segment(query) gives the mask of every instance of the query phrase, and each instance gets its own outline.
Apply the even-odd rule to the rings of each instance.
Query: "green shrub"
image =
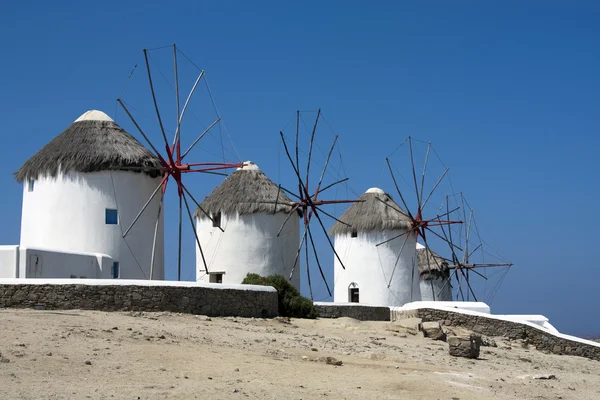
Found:
[[[286,317],[305,318],[309,318],[313,319],[318,317],[318,313],[311,300],[301,296],[299,292],[290,282],[280,275],[271,275],[264,277],[254,273],[248,273],[241,284],[247,284],[268,286],[272,286],[278,291],[278,304],[279,314]]]

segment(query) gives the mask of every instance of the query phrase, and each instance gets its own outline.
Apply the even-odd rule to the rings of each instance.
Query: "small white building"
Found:
[[[94,110],[86,112],[24,164],[16,174],[17,181],[23,183],[23,201],[20,245],[0,247],[0,274],[4,277],[33,278],[99,278],[164,279],[163,233],[163,220],[158,215],[160,191],[124,239],[124,233],[161,181],[162,169],[160,162],[153,154],[103,112]],[[155,229],[157,229],[154,267],[151,275],[151,260]]]
[[[411,228],[411,220],[394,200],[381,189],[371,188],[359,198],[360,202],[354,203],[339,219],[348,226],[337,221],[330,231],[335,240],[335,250],[342,260],[345,270],[336,257],[334,263],[334,302],[344,303],[353,302],[381,306],[401,306],[408,302],[421,300],[416,255],[416,239],[412,233],[407,233]]]
[[[264,276],[276,274],[289,278],[299,244],[299,219],[296,211],[287,219],[293,208],[292,201],[253,163],[248,161],[229,176],[200,204],[203,211],[197,209],[195,213],[197,231],[209,272],[207,275],[198,247],[196,281],[236,284],[241,283],[248,273],[254,273]],[[300,266],[296,265],[290,282],[298,289],[300,284]],[[205,212],[211,216],[212,220],[206,216]]]
[[[417,256],[420,279],[420,290],[423,301],[452,301],[452,290],[450,274],[447,261],[437,254],[419,243],[417,243]]]

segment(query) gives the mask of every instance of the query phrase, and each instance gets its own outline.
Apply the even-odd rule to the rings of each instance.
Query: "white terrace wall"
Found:
[[[19,253],[19,245],[6,245],[4,246],[0,246],[0,278],[18,278]]]
[[[32,248],[26,248],[18,246],[0,246],[0,278],[88,278],[92,279],[111,278],[113,259],[107,255],[88,253],[60,252],[46,249]]]
[[[26,278],[70,278],[107,279],[111,278],[113,259],[107,255],[97,254],[68,252],[58,252],[49,250],[32,248],[20,248],[19,277]]]

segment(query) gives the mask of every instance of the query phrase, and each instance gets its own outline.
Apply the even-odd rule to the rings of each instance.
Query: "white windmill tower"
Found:
[[[139,210],[161,180],[162,168],[158,159],[132,136],[101,111],[93,110],[85,113],[26,162],[16,173],[16,180],[24,183],[20,248],[34,248],[67,253],[99,253],[112,258],[113,263],[109,271],[89,265],[70,267],[60,255],[45,255],[52,258],[44,261],[42,256],[36,254],[34,273],[21,277],[67,278],[71,276],[97,278],[163,279],[163,228],[162,219],[156,219],[159,207],[159,199],[150,202],[147,207],[150,211],[140,218],[127,237],[123,239],[123,225],[133,220]],[[155,231],[157,236],[154,267],[151,272],[150,255],[142,250],[154,241]]]
[[[207,273],[198,247],[197,251],[197,271],[196,280],[219,283],[230,283],[239,284],[248,273],[256,273],[262,276],[276,274],[288,277],[299,243],[299,219],[292,217],[285,223],[289,213],[294,207],[291,200],[253,163],[248,161],[229,176],[201,203],[195,214],[197,234],[200,240],[208,268]],[[297,289],[300,285],[299,268],[291,276],[290,281]]]
[[[334,302],[357,302],[371,305],[388,306],[401,306],[406,303],[420,300],[419,280],[416,265],[416,237],[411,233],[412,229],[411,220],[389,195],[379,188],[371,188],[362,195],[357,202],[350,206],[329,231],[334,237],[336,253],[341,256],[344,267],[336,258],[334,269],[335,284],[334,291]]]

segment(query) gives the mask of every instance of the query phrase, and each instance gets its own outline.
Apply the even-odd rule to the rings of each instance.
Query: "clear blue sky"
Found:
[[[391,191],[390,182],[379,183],[383,158],[409,134],[432,142],[477,211],[487,239],[515,262],[492,306],[496,313],[543,313],[562,331],[578,334],[600,334],[600,322],[593,317],[600,302],[595,251],[600,226],[598,168],[600,109],[600,7],[597,2],[512,1],[406,2],[241,2],[225,1],[153,2],[7,2],[0,13],[0,108],[3,120],[1,153],[4,167],[0,179],[5,194],[1,214],[0,244],[19,243],[21,190],[11,173],[87,109],[101,109],[112,115],[118,95],[142,49],[175,42],[209,73],[209,81],[233,141],[242,159],[254,159],[268,174],[278,176],[280,148],[277,134],[298,109],[313,110],[320,107],[341,137],[343,155],[353,187],[359,193],[376,183]],[[186,272],[193,271],[193,239],[188,235],[187,258]],[[168,216],[175,216],[176,203],[170,202]],[[167,249],[174,258],[173,240],[167,239]],[[212,186],[196,190],[206,195]]]

